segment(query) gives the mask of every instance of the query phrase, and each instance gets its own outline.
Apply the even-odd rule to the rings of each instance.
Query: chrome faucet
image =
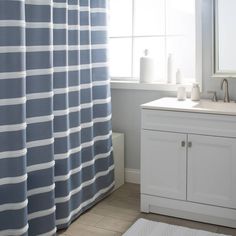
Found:
[[[228,86],[229,88],[228,84],[228,80],[224,78],[221,83],[221,89],[222,91],[224,87],[224,102],[229,103],[230,101],[229,95],[229,91]],[[225,83],[225,87],[224,85]]]

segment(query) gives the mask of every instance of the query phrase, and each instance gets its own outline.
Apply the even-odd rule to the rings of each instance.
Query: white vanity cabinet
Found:
[[[206,107],[202,110],[203,103],[194,103],[188,100],[180,103],[174,98],[164,98],[153,102],[142,105],[141,157],[141,210],[144,212],[151,212],[227,226],[236,228],[236,103],[235,110],[221,110],[217,107],[211,110]]]

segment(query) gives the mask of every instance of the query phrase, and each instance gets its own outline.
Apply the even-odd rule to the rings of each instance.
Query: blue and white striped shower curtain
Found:
[[[114,185],[111,134],[111,118],[110,89],[107,64],[107,53],[106,0],[0,0],[0,235],[54,235],[57,228],[67,227],[73,219],[79,215],[108,193]]]

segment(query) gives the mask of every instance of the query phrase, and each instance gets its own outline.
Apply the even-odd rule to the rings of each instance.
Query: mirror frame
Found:
[[[226,78],[224,77],[236,78],[236,68],[235,71],[219,70],[219,49],[218,44],[219,40],[218,35],[218,0],[213,0],[213,9],[212,13],[213,17],[213,27],[212,44],[213,46],[212,51],[213,53],[212,57],[213,61],[212,65],[212,77],[217,78]]]

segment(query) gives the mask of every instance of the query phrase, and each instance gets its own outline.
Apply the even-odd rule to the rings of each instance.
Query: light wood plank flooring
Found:
[[[208,224],[180,219],[179,218],[169,217],[161,215],[140,213],[139,208],[140,210],[140,185],[126,183],[122,187],[115,191],[109,196],[85,213],[72,223],[68,229],[59,231],[58,234],[62,236],[117,236],[121,235],[139,218],[144,218],[156,221],[198,229],[214,232],[235,236],[236,236],[236,229],[229,228]]]

